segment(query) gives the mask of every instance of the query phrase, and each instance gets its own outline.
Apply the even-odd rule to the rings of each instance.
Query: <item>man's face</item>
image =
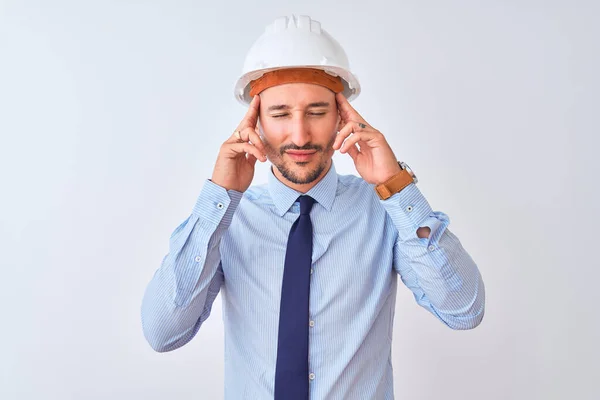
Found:
[[[267,153],[267,157],[286,179],[295,184],[308,184],[319,178],[327,167],[334,153],[332,146],[335,140],[339,122],[339,116],[334,92],[322,86],[305,83],[291,83],[272,87],[261,92],[259,119],[260,123],[259,128]]]

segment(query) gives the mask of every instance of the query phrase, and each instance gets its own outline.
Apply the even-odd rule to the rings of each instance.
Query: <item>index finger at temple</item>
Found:
[[[250,104],[246,114],[243,119],[239,126],[240,130],[246,127],[256,128],[257,124],[259,112],[260,98],[259,95],[255,95]]]
[[[366,120],[352,107],[348,101],[341,92],[336,94],[336,101],[338,105],[340,112],[341,116],[345,121],[356,120],[363,122],[366,124]]]

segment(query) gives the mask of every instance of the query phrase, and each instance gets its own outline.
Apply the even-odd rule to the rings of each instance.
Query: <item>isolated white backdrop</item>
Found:
[[[473,331],[452,332],[415,303],[409,290],[399,285],[393,348],[396,398],[401,399],[598,399],[599,330],[596,283],[600,277],[596,238],[599,198],[597,165],[593,158],[599,145],[599,4],[594,1],[274,1],[16,1],[1,0],[0,5],[0,317],[0,399],[220,399],[223,392],[223,331],[219,296],[210,318],[190,345],[171,353],[155,354],[142,338],[139,311],[144,288],[166,253],[171,232],[190,212],[204,180],[210,176],[220,143],[229,136],[246,110],[233,99],[232,89],[248,48],[274,18],[292,13],[311,15],[344,46],[364,90],[353,104],[368,121],[386,135],[398,158],[410,163],[420,179],[419,186],[433,207],[450,215],[452,229],[480,267],[487,290],[487,312],[482,324]],[[334,157],[339,173],[356,173],[348,155]],[[267,166],[260,166],[254,182],[265,182]]]

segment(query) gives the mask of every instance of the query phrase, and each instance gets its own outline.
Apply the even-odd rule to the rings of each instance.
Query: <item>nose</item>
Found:
[[[295,115],[292,121],[292,124],[290,128],[290,139],[296,146],[301,147],[309,143],[311,138],[308,124],[307,124],[303,115]]]

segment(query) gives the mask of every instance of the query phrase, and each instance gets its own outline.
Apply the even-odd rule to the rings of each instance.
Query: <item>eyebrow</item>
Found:
[[[284,104],[278,104],[280,105],[275,105],[268,107],[267,111],[286,110],[292,108],[288,105]],[[324,102],[320,101],[322,102],[316,102],[308,104],[307,108],[322,107],[327,107],[331,104],[328,102]]]

